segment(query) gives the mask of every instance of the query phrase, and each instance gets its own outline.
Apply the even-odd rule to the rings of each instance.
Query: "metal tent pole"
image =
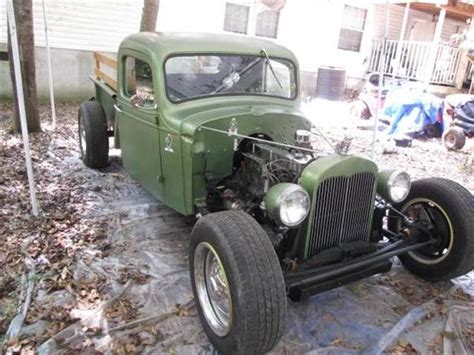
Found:
[[[386,43],[388,34],[389,14],[389,0],[387,0],[385,4],[385,24],[383,41],[382,52],[380,61],[379,66],[379,70],[378,93],[376,111],[374,127],[372,141],[372,147],[371,156],[372,160],[375,160],[375,148],[376,138],[378,127],[379,122],[380,108],[382,97],[382,88],[384,80],[383,80],[385,69],[385,65]]]
[[[446,8],[441,8],[436,25],[432,43],[430,49],[429,55],[428,62],[426,66],[424,78],[424,84],[425,90],[428,90],[432,78],[436,67],[436,62],[438,59],[438,53],[439,45],[446,16]]]
[[[20,65],[20,56],[15,17],[13,7],[13,0],[7,0],[7,16],[10,32],[10,39],[12,47],[13,62],[17,93],[22,135],[23,140],[29,188],[30,197],[33,215],[38,217],[38,207],[35,189],[33,171],[31,158],[27,123],[22,79]]]
[[[56,113],[54,95],[53,82],[52,71],[51,56],[49,44],[47,23],[46,8],[45,0],[42,0],[43,16],[44,24],[45,40],[47,57],[48,69],[48,76],[49,80],[48,83],[50,94],[50,99],[52,119],[52,126],[54,130],[56,127]]]
[[[411,1],[409,0],[408,0],[405,5],[404,14],[402,22],[401,29],[399,37],[399,40],[396,51],[396,57],[395,62],[396,68],[394,68],[392,75],[394,77],[398,75],[399,75],[401,58],[402,53],[403,41],[405,40],[406,30]]]

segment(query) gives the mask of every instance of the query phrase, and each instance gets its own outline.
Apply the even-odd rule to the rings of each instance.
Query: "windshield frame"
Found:
[[[269,56],[270,59],[288,61],[293,67],[294,74],[293,72],[295,86],[294,95],[291,97],[285,97],[276,95],[272,95],[249,93],[243,93],[221,92],[214,94],[204,95],[187,98],[176,101],[172,100],[169,95],[166,68],[166,64],[170,59],[178,57],[207,56],[252,56],[257,58],[260,57],[265,60],[265,56],[259,53],[255,54],[232,52],[234,53],[212,52],[190,52],[188,53],[176,53],[168,55],[164,60],[162,66],[165,88],[165,94],[168,101],[173,104],[178,105],[186,102],[203,99],[230,96],[252,96],[262,98],[274,98],[289,101],[295,101],[299,96],[299,77],[297,67],[293,60],[287,57]]]

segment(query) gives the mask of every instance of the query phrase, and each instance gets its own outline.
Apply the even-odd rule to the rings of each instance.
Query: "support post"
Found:
[[[408,17],[410,8],[411,1],[409,0],[405,5],[404,14],[398,43],[396,53],[396,58],[395,63],[396,67],[393,72],[393,77],[399,75],[400,66],[401,58],[401,52],[403,44],[403,42],[405,39],[406,29],[408,21]]]
[[[47,19],[46,12],[46,7],[45,0],[42,0],[43,14],[44,25],[45,39],[47,57],[48,69],[48,83],[50,94],[50,100],[52,120],[53,131],[56,127],[56,113],[54,96],[53,81],[52,71],[51,56],[49,44],[48,33]]]
[[[457,68],[455,79],[455,87],[459,90],[461,90],[463,86],[465,77],[466,77],[466,72],[470,62],[472,63],[471,68],[471,73],[474,64],[472,59],[467,56],[468,50],[464,47],[461,51],[459,61]],[[471,17],[470,21],[470,25],[468,31],[468,37],[470,44],[474,37],[474,17]],[[471,87],[468,94],[471,94],[473,83],[474,85],[474,80],[471,80]]]
[[[436,59],[438,52],[438,48],[440,41],[446,15],[446,8],[441,8],[436,26],[433,40],[430,51],[428,62],[426,69],[424,83],[427,90],[431,81],[432,76],[436,66]]]
[[[255,36],[256,30],[257,13],[257,9],[258,5],[257,0],[253,0],[251,3],[249,14],[247,30],[247,35],[251,36]]]
[[[384,82],[385,65],[386,45],[388,33],[389,17],[389,8],[390,10],[389,0],[387,0],[385,6],[385,22],[383,42],[382,51],[380,62],[379,74],[378,87],[378,94],[377,98],[375,120],[372,140],[372,144],[371,159],[375,161],[375,148],[376,138],[378,127],[379,121],[380,109],[382,97],[382,90]]]
[[[18,102],[21,127],[25,156],[27,171],[32,212],[35,217],[39,215],[35,189],[33,171],[30,151],[28,131],[23,87],[23,83],[21,75],[20,58],[19,48],[16,25],[13,7],[13,0],[7,0],[7,15],[10,33],[10,38],[12,49],[14,67],[14,71],[18,97]]]

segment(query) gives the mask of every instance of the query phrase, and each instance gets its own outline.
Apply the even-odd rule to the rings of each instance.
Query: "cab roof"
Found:
[[[292,52],[285,47],[268,40],[242,35],[227,34],[195,33],[151,32],[140,32],[129,36],[124,39],[119,48],[139,51],[148,55],[162,62],[171,55],[200,53],[227,54],[260,55],[261,50],[265,49],[269,56],[285,58],[290,60],[297,64],[296,58]]]

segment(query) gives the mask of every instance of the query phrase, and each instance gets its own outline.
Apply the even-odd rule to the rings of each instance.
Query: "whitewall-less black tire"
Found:
[[[413,182],[411,190],[406,200],[395,207],[412,218],[425,220],[425,224],[430,231],[431,236],[436,243],[398,257],[407,269],[417,275],[427,280],[448,280],[466,274],[474,268],[474,197],[469,191],[457,183],[447,179],[437,178],[429,178]],[[391,230],[397,232],[404,227],[404,223],[399,219],[391,217],[389,224]]]
[[[270,351],[278,342],[282,334],[286,315],[286,296],[284,279],[278,259],[270,240],[260,225],[248,214],[238,211],[225,211],[207,215],[199,219],[192,232],[189,261],[193,291],[201,321],[206,334],[219,353],[224,354],[260,354]]]
[[[96,101],[85,101],[80,105],[78,117],[78,128],[81,157],[85,165],[91,168],[102,168],[106,166],[108,162],[108,151],[109,149],[108,142],[107,121],[105,113],[100,103]]]

